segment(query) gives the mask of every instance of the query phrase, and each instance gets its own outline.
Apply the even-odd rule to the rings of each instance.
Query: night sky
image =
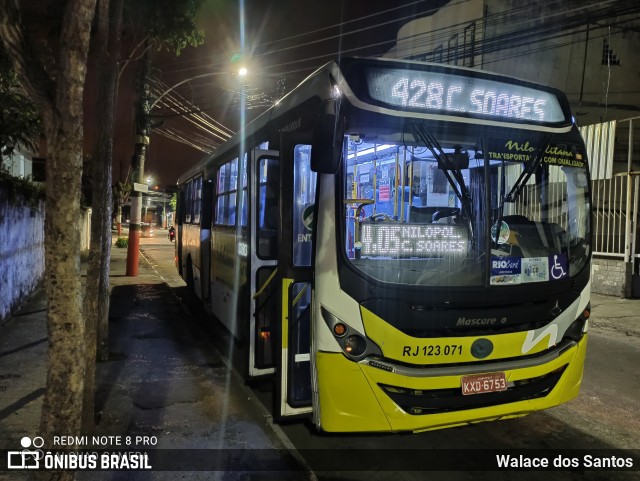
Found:
[[[248,119],[252,118],[264,111],[267,104],[292,88],[315,69],[340,55],[377,56],[393,47],[398,29],[412,18],[425,16],[444,3],[444,0],[391,2],[384,0],[369,0],[365,2],[353,0],[245,0],[244,5],[244,53],[252,75],[245,80],[249,99]],[[164,187],[174,184],[179,175],[204,156],[205,152],[166,137],[179,135],[207,148],[220,140],[196,128],[188,117],[176,113],[181,107],[189,111],[200,110],[207,122],[217,121],[230,131],[235,131],[239,125],[238,92],[238,79],[229,74],[239,62],[232,63],[232,57],[242,51],[239,6],[238,0],[206,0],[199,14],[199,22],[205,34],[205,45],[187,49],[178,57],[163,53],[155,54],[153,80],[159,82],[158,92],[183,80],[212,73],[217,75],[192,80],[176,89],[173,104],[158,104],[153,113],[164,123],[152,134],[145,170],[153,179],[153,183]],[[120,88],[114,148],[114,182],[125,179],[133,151],[133,120],[134,99],[130,86],[134,82],[135,66],[130,66],[123,75]],[[93,134],[88,128],[86,145],[91,145]],[[87,110],[91,108],[91,99],[89,94]]]

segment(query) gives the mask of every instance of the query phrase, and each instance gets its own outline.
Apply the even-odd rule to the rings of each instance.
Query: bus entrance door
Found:
[[[281,284],[280,327],[278,337],[279,357],[276,361],[276,368],[278,377],[276,399],[280,404],[279,417],[282,418],[310,413],[312,408],[311,374],[312,370],[312,354],[310,338],[311,328],[313,219],[315,212],[316,175],[310,167],[311,142],[296,142],[298,135],[283,134],[281,141],[281,160],[283,167],[280,173],[281,184],[280,186],[282,222],[278,263]]]
[[[275,329],[278,320],[280,295],[278,269],[278,234],[280,222],[280,210],[279,206],[280,192],[279,155],[277,151],[253,150],[250,161],[251,197],[251,257],[250,261],[251,295],[249,337],[249,378],[274,373],[275,369],[274,349]]]

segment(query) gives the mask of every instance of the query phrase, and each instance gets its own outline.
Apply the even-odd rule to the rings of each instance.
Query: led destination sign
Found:
[[[361,255],[365,257],[428,257],[439,255],[464,254],[467,250],[468,238],[467,231],[464,226],[438,224],[416,224],[410,225],[383,223],[362,223],[361,228],[361,235],[360,240],[362,244]]]
[[[367,70],[367,82],[371,98],[392,106],[437,111],[455,115],[467,113],[501,120],[514,119],[553,123],[566,121],[564,113],[556,95],[548,91],[482,78],[468,77],[455,74],[397,69],[377,69]]]

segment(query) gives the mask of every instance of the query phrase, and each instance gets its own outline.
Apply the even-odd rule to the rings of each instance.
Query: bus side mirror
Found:
[[[316,172],[322,174],[335,174],[338,170],[340,163],[345,127],[345,122],[344,117],[338,117],[337,115],[325,113],[320,116],[316,123],[312,142],[311,159],[311,169]]]
[[[468,152],[462,152],[460,148],[456,145],[454,153],[448,153],[444,155],[444,158],[439,159],[438,166],[441,170],[464,170],[469,168],[469,156]]]

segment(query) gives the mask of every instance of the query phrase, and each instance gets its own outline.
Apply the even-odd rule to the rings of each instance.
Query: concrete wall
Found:
[[[43,278],[44,270],[44,202],[35,208],[24,204],[21,197],[10,200],[5,186],[0,183],[0,320],[6,318],[9,314],[25,297],[29,295]]]
[[[592,263],[592,292],[600,294],[615,296],[623,298],[630,296],[631,282],[631,265],[619,259],[593,258]]]

